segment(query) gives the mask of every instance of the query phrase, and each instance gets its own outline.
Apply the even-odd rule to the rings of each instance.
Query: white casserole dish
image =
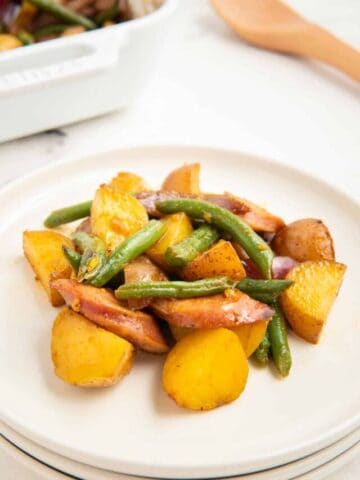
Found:
[[[143,17],[109,27],[82,34],[49,41],[1,53],[0,58],[0,142],[61,126],[116,110],[129,104],[139,93],[145,81],[149,77],[160,48],[160,43],[166,33],[177,0],[166,0],[158,10]]]

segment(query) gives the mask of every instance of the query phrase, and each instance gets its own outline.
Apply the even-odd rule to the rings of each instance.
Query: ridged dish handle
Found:
[[[94,43],[80,39],[70,41],[70,37],[56,40],[57,44],[50,47],[54,58],[63,56],[64,52],[69,51],[79,52],[76,57],[55,63],[52,61],[50,65],[25,69],[21,68],[22,59],[26,60],[26,63],[46,61],[49,55],[49,49],[44,48],[46,43],[29,47],[21,47],[18,51],[6,52],[6,58],[1,58],[0,71],[15,70],[14,73],[7,73],[0,76],[0,96],[6,96],[17,93],[26,89],[37,88],[63,82],[69,80],[77,79],[99,73],[103,73],[117,64],[120,48],[126,45],[126,35],[109,35],[104,38],[97,38]],[[30,53],[31,48],[35,49]],[[16,65],[21,65],[17,69]]]

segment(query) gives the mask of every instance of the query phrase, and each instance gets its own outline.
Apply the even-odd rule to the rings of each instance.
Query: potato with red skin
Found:
[[[240,342],[236,335],[228,329],[219,328],[210,330],[198,330],[181,339],[169,353],[164,365],[162,378],[165,391],[180,406],[194,410],[210,410],[233,401],[241,394],[246,385],[249,369],[246,357]]]
[[[60,280],[53,282],[52,287],[56,289],[64,298],[68,306],[75,311],[80,313],[98,325],[124,338],[136,346],[146,351],[153,353],[163,353],[168,351],[168,346],[159,326],[153,316],[144,312],[131,310],[126,308],[125,304],[117,300],[111,292],[103,288],[98,288],[88,285],[81,284],[72,280]]]
[[[329,231],[325,224],[321,220],[312,218],[308,218],[295,221],[285,226],[279,230],[272,241],[271,246],[277,255],[290,257],[299,262],[310,261],[330,260],[331,261],[335,260],[335,255],[333,241]]]

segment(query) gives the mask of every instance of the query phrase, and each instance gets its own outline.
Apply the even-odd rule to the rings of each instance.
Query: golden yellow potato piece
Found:
[[[0,52],[20,47],[23,45],[21,41],[15,36],[10,34],[0,34]]]
[[[267,328],[268,322],[266,321],[260,321],[252,324],[245,324],[240,326],[233,329],[232,330],[238,337],[243,347],[245,353],[247,357],[251,356],[260,344],[264,337]]]
[[[266,321],[260,321],[252,324],[244,324],[238,327],[231,329],[238,337],[241,343],[244,350],[246,356],[249,358],[252,354],[257,348],[263,339],[267,328],[268,322]],[[169,323],[169,327],[173,336],[176,341],[178,341],[195,330],[196,329],[178,326],[170,324]]]
[[[110,187],[126,193],[134,194],[145,191],[149,190],[149,188],[145,181],[139,176],[133,173],[127,172],[120,172],[110,181],[109,185]]]
[[[194,410],[209,410],[233,401],[241,394],[245,387],[249,370],[246,357],[238,337],[230,330],[221,328],[209,330],[199,330],[187,335],[177,343],[168,355],[163,368],[163,385],[166,392],[180,406]]]
[[[81,315],[67,308],[63,308],[56,318],[52,330],[51,353],[56,375],[69,384],[85,387],[103,387],[115,384],[130,371],[133,361],[134,349],[131,343],[112,333],[94,324]]]
[[[291,269],[286,278],[295,282],[286,290],[281,294],[280,299],[283,311],[294,332],[307,341],[313,343],[319,342],[320,335],[339,290],[346,270],[346,265],[335,262],[334,261],[310,261],[302,263]]]
[[[283,227],[277,232],[272,242],[272,247],[277,254],[283,256],[288,256],[300,262],[306,261],[335,260],[333,240],[327,227],[321,220],[312,218],[298,220]]]
[[[190,262],[181,270],[180,274],[185,280],[189,281],[220,276],[227,276],[231,278],[239,280],[247,276],[241,261],[232,244],[228,241],[220,240],[208,250],[198,256]]]
[[[166,191],[170,191],[187,194],[192,194],[196,195],[200,193],[199,177],[200,173],[200,163],[185,165],[171,172],[165,180],[162,185],[161,190]]]
[[[61,295],[54,289],[50,285],[52,281],[61,278],[71,278],[72,269],[65,257],[62,250],[63,245],[73,248],[72,240],[55,231],[45,230],[39,231],[25,231],[23,234],[23,248],[25,256],[31,265],[37,277],[40,281],[47,293],[50,301],[53,306],[63,305],[64,301]]]
[[[190,220],[185,213],[176,213],[166,217],[164,221],[166,225],[166,229],[164,235],[147,251],[147,255],[152,261],[165,270],[170,270],[168,265],[164,258],[164,254],[168,247],[180,242],[191,234],[193,230]]]
[[[118,246],[124,239],[133,234],[145,226],[148,221],[148,216],[145,209],[135,197],[130,194],[103,184],[97,191],[91,209],[91,230],[93,234],[101,238],[110,250]]]

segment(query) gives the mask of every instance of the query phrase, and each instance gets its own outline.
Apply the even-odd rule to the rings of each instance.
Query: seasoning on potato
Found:
[[[180,406],[195,410],[210,410],[235,400],[243,391],[247,381],[249,369],[246,355],[236,334],[226,329],[221,328],[209,330],[199,330],[183,337],[175,346],[167,356],[163,370],[163,385],[166,392]]]

